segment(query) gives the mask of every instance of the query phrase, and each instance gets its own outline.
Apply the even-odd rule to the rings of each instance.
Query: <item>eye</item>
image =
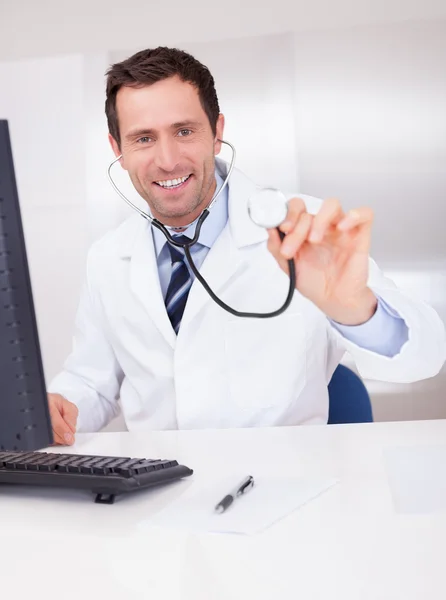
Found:
[[[182,137],[190,136],[189,135],[193,132],[189,129],[183,129],[179,131],[179,135]]]
[[[137,140],[138,143],[143,144],[147,143],[152,140],[151,139],[151,138],[147,136],[143,136]]]

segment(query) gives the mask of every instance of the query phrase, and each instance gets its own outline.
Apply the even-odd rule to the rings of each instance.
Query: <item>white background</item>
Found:
[[[146,46],[175,45],[191,52],[208,65],[215,77],[222,112],[227,120],[226,137],[238,146],[238,166],[260,183],[276,185],[289,192],[340,198],[346,209],[367,203],[376,211],[372,253],[382,269],[400,285],[432,304],[446,320],[446,170],[446,6],[444,2],[338,2],[286,3],[280,0],[265,8],[248,0],[217,5],[201,1],[163,5],[149,2],[37,2],[0,0],[0,117],[9,119],[47,380],[55,376],[68,352],[88,244],[121,221],[128,211],[107,183],[105,171],[112,154],[108,146],[104,107],[104,73],[109,65]],[[372,395],[376,419],[446,418],[446,370],[432,380],[404,386],[366,382]]]

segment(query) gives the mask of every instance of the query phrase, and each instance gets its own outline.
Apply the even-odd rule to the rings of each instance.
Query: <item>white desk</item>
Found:
[[[446,513],[429,516],[407,516],[394,513],[382,457],[383,448],[393,445],[445,443],[446,421],[432,421],[365,425],[210,431],[157,432],[144,434],[110,433],[79,435],[72,452],[174,458],[196,470],[193,477],[168,487],[123,497],[112,506],[95,504],[92,496],[83,492],[7,488],[0,490],[0,592],[6,598],[104,599],[199,600],[256,599],[429,600],[446,599],[445,557]],[[156,529],[144,531],[137,525],[178,495],[181,487],[205,479],[211,468],[229,476],[235,465],[247,473],[316,474],[341,479],[339,484],[261,534],[251,536],[202,534]]]

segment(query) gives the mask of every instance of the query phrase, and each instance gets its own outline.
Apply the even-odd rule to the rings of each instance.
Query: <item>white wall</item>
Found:
[[[277,0],[269,3],[256,0],[227,0],[217,3],[206,0],[170,0],[166,2],[151,0],[79,0],[72,2],[57,0],[0,0],[0,60],[31,56],[49,56],[59,53],[92,53],[112,49],[131,49],[159,45],[172,45],[193,42],[208,42],[294,31],[309,31],[319,29],[342,28],[360,24],[427,19],[446,17],[446,3],[442,0]]]
[[[446,19],[428,22],[371,25],[328,32],[297,33],[295,39],[297,141],[301,191],[321,197],[335,196],[341,199],[346,209],[361,205],[371,206],[375,212],[372,246],[372,255],[382,268],[399,286],[432,305],[446,323],[446,238],[444,231],[446,218]],[[375,414],[378,419],[446,417],[446,366],[440,375],[430,381],[408,386],[368,381],[366,385],[373,396]]]
[[[83,78],[85,125],[84,155],[85,159],[85,208],[87,217],[86,230],[89,243],[99,238],[111,229],[117,226],[129,212],[124,210],[122,202],[112,190],[107,177],[107,168],[114,156],[108,141],[108,130],[105,115],[105,73],[110,63],[109,54],[105,52],[84,55]],[[118,164],[115,168],[114,173],[122,171]]]
[[[70,348],[74,317],[83,275],[86,248],[85,161],[83,90],[83,74],[84,62],[81,55],[43,59],[25,60],[0,64],[0,79],[3,84],[0,96],[0,118],[6,118],[9,122],[32,283],[47,382],[60,367]]]
[[[443,232],[446,213],[446,20],[439,21],[359,27],[342,31],[295,34],[296,83],[296,115],[302,188],[319,196],[338,195],[348,208],[359,203],[372,206],[376,210],[375,233],[372,249],[375,259],[392,267],[446,265],[446,237]]]

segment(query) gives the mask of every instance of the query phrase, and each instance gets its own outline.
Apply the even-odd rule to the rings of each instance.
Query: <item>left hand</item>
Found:
[[[332,199],[325,200],[317,215],[308,214],[303,199],[294,198],[289,201],[287,218],[280,228],[286,235],[282,243],[277,229],[268,230],[269,239],[268,248],[284,271],[288,273],[287,260],[294,257],[296,269],[296,289],[304,296],[310,300],[332,320],[347,325],[358,325],[372,318],[377,306],[377,300],[371,289],[367,287],[373,213],[372,209],[365,207],[352,210],[345,215],[338,200]]]

